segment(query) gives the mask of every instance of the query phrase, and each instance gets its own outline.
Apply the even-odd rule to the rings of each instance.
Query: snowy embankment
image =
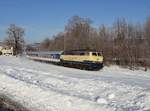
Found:
[[[44,111],[142,111],[146,111],[150,110],[150,71],[145,72],[140,70],[138,71],[133,71],[126,69],[120,68],[116,66],[106,67],[102,70],[98,71],[85,71],[76,69],[68,68],[47,64],[32,61],[24,58],[8,57],[0,56],[0,92],[6,95],[12,99],[22,104],[29,109],[37,111],[37,110]]]

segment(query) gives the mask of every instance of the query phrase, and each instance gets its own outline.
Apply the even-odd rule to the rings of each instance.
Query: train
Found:
[[[48,63],[52,63],[54,64],[63,66],[76,68],[88,70],[97,70],[102,69],[104,65],[103,64],[103,56],[102,52],[93,51],[79,50],[72,50],[68,51],[48,51],[44,52],[40,51],[32,52],[27,52],[27,58],[31,59],[32,60],[44,62]]]

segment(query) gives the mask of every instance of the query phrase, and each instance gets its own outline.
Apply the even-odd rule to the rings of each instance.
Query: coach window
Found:
[[[80,55],[85,55],[85,53],[84,52],[80,52]]]

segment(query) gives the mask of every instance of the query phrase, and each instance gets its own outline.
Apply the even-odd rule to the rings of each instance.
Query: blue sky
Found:
[[[51,36],[63,31],[65,26],[66,25],[69,18],[75,15],[77,15],[83,17],[89,17],[93,22],[92,26],[97,27],[102,24],[107,24],[105,25],[111,26],[115,20],[116,19],[120,17],[124,17],[125,18],[130,22],[134,22],[134,23],[138,22],[143,23],[150,14],[150,0],[0,0],[0,40],[3,40],[6,35],[5,33],[7,28],[8,28],[9,24],[15,24],[19,26],[24,28],[26,32],[25,38],[27,42],[38,42],[42,40],[47,37],[51,37]]]

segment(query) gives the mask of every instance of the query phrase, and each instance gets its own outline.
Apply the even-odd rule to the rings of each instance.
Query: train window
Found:
[[[81,53],[80,51],[78,55],[89,55],[89,53],[87,52],[82,51]]]
[[[80,55],[85,55],[85,53],[83,52],[81,52]]]
[[[97,53],[95,52],[93,52],[92,55],[97,56]]]
[[[102,53],[100,52],[98,52],[98,56],[102,56]]]

